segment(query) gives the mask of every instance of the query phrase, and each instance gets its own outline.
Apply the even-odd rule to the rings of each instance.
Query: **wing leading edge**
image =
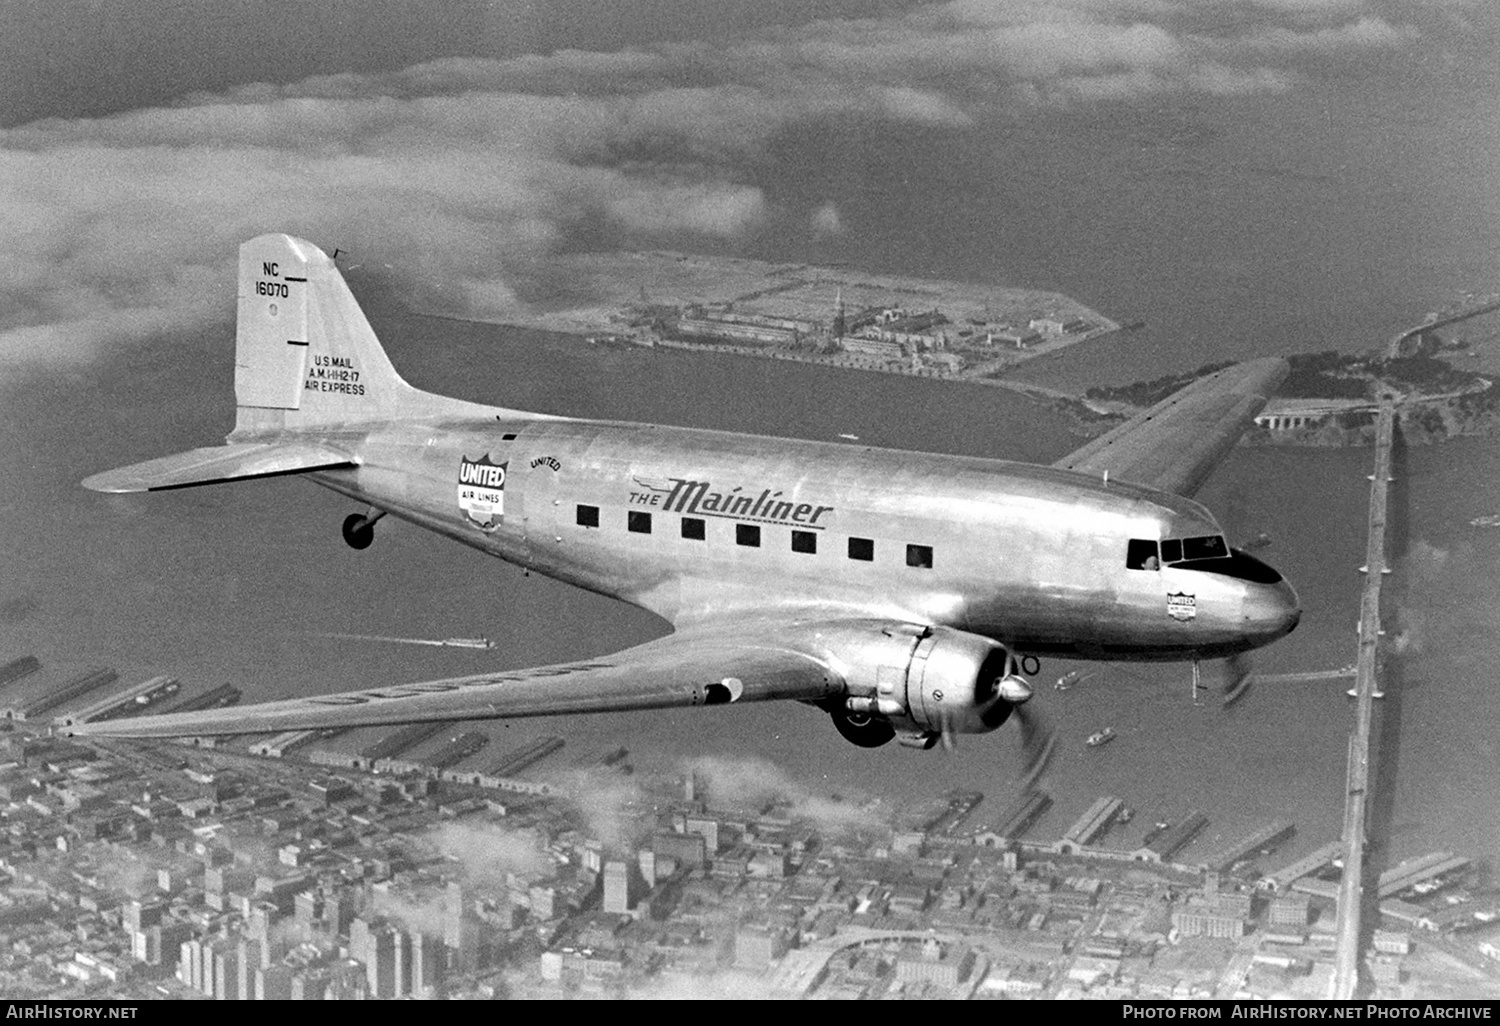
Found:
[[[1186,496],[1192,496],[1262,410],[1288,372],[1289,364],[1278,357],[1243,362],[1204,377],[1055,463],[1055,467],[1132,482]]]
[[[290,730],[401,724],[443,720],[469,720],[682,707],[774,700],[817,701],[844,693],[844,679],[817,656],[776,638],[785,631],[758,633],[723,631],[679,633],[596,659],[541,667],[294,699],[226,709],[112,720],[69,728],[67,735],[110,737],[166,737],[260,733]]]

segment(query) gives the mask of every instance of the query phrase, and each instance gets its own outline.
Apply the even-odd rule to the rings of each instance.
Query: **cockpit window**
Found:
[[[1160,566],[1157,542],[1151,539],[1131,539],[1128,544],[1127,553],[1127,568],[1134,570],[1158,570]]]
[[[1182,560],[1182,539],[1169,539],[1161,541],[1161,555],[1164,562],[1169,563],[1174,563]]]
[[[1193,560],[1228,557],[1229,553],[1227,545],[1221,536],[1202,536],[1183,540],[1183,560]]]

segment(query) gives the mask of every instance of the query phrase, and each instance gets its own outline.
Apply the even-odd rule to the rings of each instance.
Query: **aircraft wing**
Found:
[[[1186,496],[1192,496],[1262,410],[1290,368],[1286,361],[1277,357],[1244,362],[1208,375],[1053,464],[1061,468],[1140,484]]]
[[[795,643],[807,634],[788,624],[766,624],[758,629],[732,625],[675,634],[604,657],[562,664],[220,709],[112,720],[68,728],[69,735],[108,737],[162,737],[264,733],[291,730],[684,707],[771,700],[815,701],[845,693],[845,680],[808,646]]]

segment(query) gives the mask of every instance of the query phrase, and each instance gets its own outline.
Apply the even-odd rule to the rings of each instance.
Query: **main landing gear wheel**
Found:
[[[848,741],[857,746],[865,748],[875,748],[885,744],[895,738],[895,729],[888,721],[876,718],[868,714],[857,714],[839,710],[831,713],[831,717],[839,733]]]
[[[374,541],[374,524],[385,514],[381,512],[372,516],[364,514],[352,514],[345,518],[342,525],[342,536],[348,545],[357,550],[367,549]]]

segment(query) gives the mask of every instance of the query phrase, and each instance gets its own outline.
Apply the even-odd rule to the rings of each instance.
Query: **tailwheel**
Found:
[[[381,512],[371,515],[354,513],[345,518],[342,525],[342,536],[348,545],[357,550],[367,549],[374,541],[374,524],[386,514]]]
[[[859,747],[868,748],[880,747],[895,738],[895,728],[887,721],[867,713],[855,713],[842,710],[833,710],[830,715],[838,731],[846,740]]]

